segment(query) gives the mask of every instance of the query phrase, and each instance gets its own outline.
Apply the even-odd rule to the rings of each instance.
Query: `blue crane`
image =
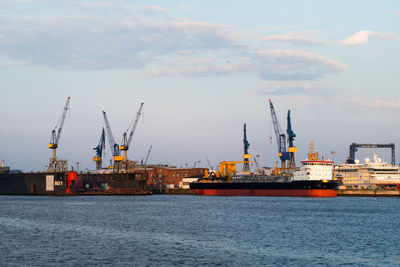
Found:
[[[251,157],[250,153],[249,155],[248,153],[248,149],[250,145],[250,144],[247,139],[246,128],[246,123],[244,123],[243,130],[243,138],[244,152],[243,157],[245,162],[243,165],[243,172],[250,172],[250,169],[249,160]]]
[[[292,129],[291,123],[290,110],[288,110],[287,119],[287,128],[288,142],[289,146],[288,149],[289,157],[288,168],[290,173],[292,173],[294,168],[295,168],[295,158],[294,153],[297,152],[297,148],[294,145],[294,139],[296,136]]]
[[[98,145],[94,148],[92,149],[96,151],[95,157],[94,155],[93,159],[96,163],[96,170],[100,170],[102,167],[102,160],[103,150],[105,147],[105,132],[104,128],[102,128],[102,132]]]

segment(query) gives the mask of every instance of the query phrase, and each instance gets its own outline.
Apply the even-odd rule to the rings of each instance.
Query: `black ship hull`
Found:
[[[190,184],[190,189],[200,195],[225,196],[280,196],[303,197],[336,197],[337,195],[335,189],[338,184],[334,181],[292,181],[290,182],[196,182]]]

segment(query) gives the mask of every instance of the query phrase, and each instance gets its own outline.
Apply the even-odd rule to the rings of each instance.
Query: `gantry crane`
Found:
[[[114,162],[119,162],[123,160],[123,158],[124,157],[120,156],[120,149],[119,145],[115,143],[114,139],[109,122],[105,111],[102,111],[103,113],[106,129],[106,131],[113,159]]]
[[[129,150],[129,146],[132,140],[138,122],[141,114],[144,103],[142,102],[137,112],[136,117],[129,135],[129,139],[127,136],[127,132],[129,131],[129,128],[124,132],[121,146],[120,145],[120,150],[122,150],[124,154],[123,157],[123,161],[127,161],[127,151]]]
[[[69,108],[70,97],[68,97],[62,113],[61,119],[58,121],[55,127],[51,133],[51,137],[50,142],[48,146],[52,151],[52,156],[49,161],[48,171],[65,171],[68,169],[68,165],[66,160],[63,160],[57,159],[56,154],[56,150],[58,146],[60,140],[61,134],[65,120],[67,112]]]
[[[291,176],[295,167],[295,162],[294,153],[297,152],[297,148],[293,146],[294,137],[296,136],[293,131],[291,126],[290,111],[288,111],[287,124],[287,129],[289,145],[288,152],[286,149],[286,135],[282,132],[271,100],[269,99],[272,120],[275,132],[277,142],[278,150],[278,156],[281,160],[281,164],[280,168],[276,168],[276,174],[281,175],[286,177]],[[289,163],[286,165],[286,161]]]
[[[103,150],[105,147],[105,131],[103,127],[102,129],[102,133],[100,138],[99,143],[95,148],[93,148],[96,152],[95,156],[93,157],[93,161],[97,162],[96,163],[96,170],[100,170],[102,167],[102,162]]]
[[[247,139],[246,128],[246,123],[244,123],[243,130],[243,141],[244,149],[243,156],[244,162],[242,171],[245,172],[250,172],[250,167],[249,160],[251,157],[252,156],[248,153],[248,149],[250,145],[250,144]]]

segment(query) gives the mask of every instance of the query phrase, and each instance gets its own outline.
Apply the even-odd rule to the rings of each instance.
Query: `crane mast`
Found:
[[[243,156],[244,160],[243,168],[242,171],[245,172],[250,172],[250,169],[249,160],[251,157],[250,153],[249,155],[248,153],[248,149],[250,145],[250,144],[247,139],[246,128],[246,123],[244,123],[243,130],[243,138],[244,152]]]
[[[120,155],[120,150],[119,145],[115,143],[114,139],[109,122],[105,111],[102,111],[103,113],[106,130],[108,138],[109,144],[113,158],[114,163],[115,162],[118,162],[122,160],[122,158]]]
[[[103,148],[105,148],[105,131],[103,127],[102,129],[102,133],[100,138],[99,143],[95,148],[92,149],[96,151],[95,157],[94,155],[93,160],[94,161],[96,162],[96,170],[100,170],[102,167],[102,162]]]
[[[58,146],[60,140],[61,134],[65,120],[68,109],[69,109],[70,97],[68,97],[62,113],[61,119],[57,124],[51,133],[51,135],[50,142],[48,146],[52,151],[52,156],[49,161],[48,171],[62,171],[67,170],[68,166],[66,160],[58,160],[56,156],[56,150]]]
[[[278,148],[278,157],[280,158],[281,162],[281,166],[277,172],[281,175],[286,176],[288,176],[288,174],[286,166],[286,161],[290,159],[289,154],[290,153],[286,151],[286,136],[281,130],[279,124],[274,107],[271,100],[269,98],[269,103],[271,114],[273,124]]]
[[[129,149],[130,144],[131,142],[139,120],[142,110],[144,103],[142,102],[136,114],[136,117],[129,135],[129,138],[127,138],[127,133],[129,129],[129,127],[127,130],[123,135],[122,143],[120,147],[120,148],[123,152],[124,153],[123,158],[124,161],[127,161],[127,152]]]
[[[289,144],[288,151],[289,154],[288,169],[290,175],[293,174],[294,169],[296,168],[295,163],[295,154],[293,153],[297,152],[297,148],[294,145],[294,139],[296,136],[292,129],[291,123],[290,110],[288,110],[287,117],[287,126],[288,144]]]

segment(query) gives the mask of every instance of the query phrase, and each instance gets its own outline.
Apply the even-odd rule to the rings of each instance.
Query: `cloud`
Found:
[[[267,51],[259,51],[257,54],[257,58],[260,62],[256,67],[258,74],[262,79],[269,80],[276,80],[281,81],[286,80],[290,81],[301,80],[315,80],[329,73],[336,73],[345,69],[346,65],[323,56],[300,50],[269,50]]]
[[[356,45],[366,43],[370,38],[374,39],[385,40],[389,40],[400,41],[400,37],[397,37],[396,35],[389,33],[382,33],[374,32],[366,30],[364,30],[355,33],[347,38],[343,40],[339,41],[339,43],[346,45]]]
[[[342,105],[351,106],[371,108],[376,108],[395,109],[399,109],[400,107],[400,99],[392,99],[388,100],[384,99],[375,99],[371,100],[361,97],[356,97],[352,98],[342,98],[335,100]]]
[[[266,90],[259,90],[253,93],[256,95],[272,95],[276,96],[299,95],[325,95],[325,91],[321,85],[321,81],[274,81],[270,82],[265,82],[265,86]]]
[[[255,75],[264,80],[273,81],[286,81],[317,80],[328,74],[337,73],[347,68],[341,63],[323,56],[301,50],[268,50],[246,45],[247,37],[241,32],[224,25],[199,21],[148,20],[129,17],[125,19],[112,19],[104,17],[81,16],[31,17],[13,16],[15,17],[2,17],[2,26],[0,30],[0,55],[8,59],[32,65],[61,69],[114,69],[131,70],[134,76],[173,76],[196,77],[218,76],[238,73]]]
[[[228,27],[205,22],[194,22],[154,21],[134,19],[122,21],[99,17],[77,16],[64,16],[62,17],[43,18],[27,17],[11,17],[3,18],[0,30],[0,54],[7,57],[35,65],[51,67],[83,69],[131,69],[142,68],[156,56],[172,54],[177,51],[188,49],[203,50],[214,50],[234,46],[237,36],[230,34]]]
[[[263,80],[272,81],[293,81],[316,80],[328,74],[337,73],[345,69],[346,65],[328,58],[308,52],[300,50],[262,50],[258,51],[244,50],[237,55],[233,54],[227,59],[222,55],[215,56],[218,51],[211,53],[202,52],[192,53],[190,57],[186,55],[182,57],[175,57],[165,61],[158,59],[157,63],[157,67],[153,66],[145,70],[139,70],[132,73],[135,76],[145,77],[154,76],[175,76],[194,77],[213,76],[235,74],[245,74],[256,75]]]
[[[309,45],[313,46],[320,45],[326,45],[330,43],[326,40],[322,40],[316,39],[303,35],[291,33],[287,33],[289,34],[279,35],[274,35],[263,37],[262,40],[267,41],[272,41],[286,43],[294,45]]]
[[[390,12],[391,14],[392,15],[396,16],[400,16],[400,10],[395,10]]]
[[[372,110],[370,111],[376,112],[379,110],[389,112],[396,111],[400,111],[400,99],[390,99],[378,98],[370,99],[363,97],[347,97],[343,95],[339,97],[331,95],[321,94],[320,95],[312,93],[313,94],[285,94],[275,94],[274,98],[277,101],[290,103],[290,105],[295,105],[305,107],[311,107],[316,108],[322,110],[327,107],[331,109],[335,109],[343,111],[348,109],[348,113],[351,109],[353,113],[361,114],[367,110]],[[267,95],[271,93],[264,91],[260,91],[255,93],[261,95]]]
[[[141,12],[143,12],[149,14],[155,14],[164,13],[168,11],[168,9],[160,6],[138,6],[133,9],[135,9]]]

